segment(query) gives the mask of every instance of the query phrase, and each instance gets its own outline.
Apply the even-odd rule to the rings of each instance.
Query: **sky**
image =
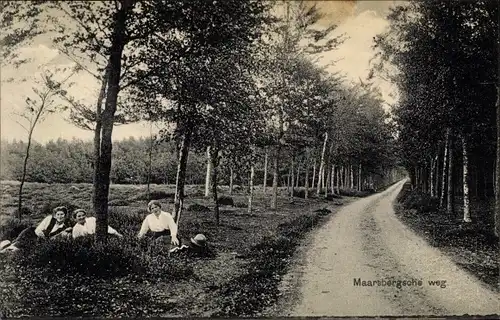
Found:
[[[347,34],[348,38],[341,46],[334,51],[323,54],[322,62],[339,61],[328,69],[333,72],[338,71],[345,75],[347,79],[356,82],[367,77],[369,70],[369,61],[374,53],[371,47],[373,37],[382,32],[388,24],[385,18],[390,6],[394,5],[395,1],[316,1],[320,9],[325,15],[323,23],[328,24],[332,22],[339,26],[333,31],[333,35]],[[18,122],[22,124],[21,117],[14,115],[23,108],[26,97],[33,95],[32,87],[37,84],[33,79],[39,78],[42,68],[52,70],[71,66],[71,62],[47,41],[42,38],[29,46],[21,49],[21,56],[29,58],[30,62],[19,68],[10,65],[1,67],[0,72],[1,85],[0,90],[0,136],[2,140],[27,140],[27,132]],[[67,120],[67,115],[63,113],[56,113],[49,116],[36,126],[33,137],[37,142],[44,143],[61,138],[70,140],[74,138],[86,140],[92,139],[92,132],[83,130],[77,128]],[[97,98],[99,82],[87,73],[83,72],[72,78],[75,83],[69,91],[72,95],[90,103],[95,102]],[[130,124],[115,127],[113,131],[113,140],[119,140],[130,137],[148,136],[151,131],[150,124]],[[376,80],[375,84],[380,87],[383,97],[389,103],[394,102],[390,95],[396,89],[391,85],[381,80]]]

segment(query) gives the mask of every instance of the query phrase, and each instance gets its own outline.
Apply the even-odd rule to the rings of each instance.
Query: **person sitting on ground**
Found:
[[[72,229],[67,219],[67,208],[63,206],[53,208],[53,213],[42,220],[37,227],[29,227],[25,229],[19,234],[15,240],[11,242],[7,240],[2,241],[0,245],[0,252],[13,251],[30,247],[39,239],[52,239],[60,237],[70,237]]]
[[[87,212],[83,209],[76,209],[73,213],[74,218],[76,221],[75,225],[73,226],[72,235],[73,238],[76,238],[95,234],[96,228],[96,217],[87,217]],[[120,233],[110,226],[108,226],[108,234],[114,235],[120,237],[124,237]]]
[[[170,237],[170,241],[172,245],[179,246],[179,241],[177,237],[178,228],[171,214],[167,212],[161,210],[161,206],[160,202],[156,200],[153,200],[148,203],[148,212],[151,212],[145,218],[142,223],[141,228],[138,234],[138,238],[141,239],[150,231],[153,238],[156,242],[160,242]]]
[[[188,256],[203,257],[209,257],[213,256],[213,252],[209,248],[207,242],[207,238],[202,234],[197,234],[195,237],[191,238],[189,244],[175,247],[168,252],[171,254],[187,254]]]

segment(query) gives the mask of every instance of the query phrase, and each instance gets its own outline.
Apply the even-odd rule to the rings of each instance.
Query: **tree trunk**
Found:
[[[184,194],[184,188],[186,177],[186,170],[190,144],[191,135],[191,131],[188,129],[182,137],[181,144],[179,150],[178,162],[176,180],[176,188],[174,202],[174,210],[173,217],[177,224],[179,224],[180,218],[181,213],[183,208]]]
[[[440,169],[440,163],[439,159],[440,151],[439,147],[438,149],[435,160],[436,165],[435,170],[435,179],[434,183],[435,185],[434,196],[436,197],[440,197],[439,191],[440,189],[440,173],[439,175]]]
[[[449,148],[449,152],[448,159],[449,159],[448,166],[448,178],[447,199],[447,213],[451,215],[452,213],[453,215],[453,197],[454,199],[453,180],[453,169],[454,162],[453,164],[454,159],[453,148],[453,136],[451,132],[450,134]]]
[[[94,208],[96,219],[96,237],[98,241],[105,241],[107,237],[108,223],[108,202],[111,164],[112,158],[112,134],[117,103],[120,88],[119,86],[121,74],[122,60],[122,55],[125,43],[126,20],[128,13],[132,8],[133,1],[123,1],[122,6],[116,14],[115,22],[112,37],[110,52],[110,71],[108,85],[108,90],[106,96],[105,109],[102,113],[101,121],[102,125],[99,164],[99,171],[94,188],[95,199],[94,200]]]
[[[349,168],[350,184],[349,186],[351,190],[352,189],[354,188],[354,174],[352,166],[352,163],[351,165],[350,163]]]
[[[340,194],[340,188],[341,172],[341,167],[337,167],[337,179],[336,184],[337,194]]]
[[[361,182],[362,184],[362,165],[360,162],[358,165],[358,191],[362,191]]]
[[[321,182],[322,178],[325,164],[325,156],[326,148],[328,137],[328,132],[325,132],[324,142],[323,145],[320,163],[317,185],[317,192],[318,198],[320,195],[321,188],[322,180]]]
[[[343,189],[347,189],[347,166],[343,166],[342,171],[342,185]]]
[[[234,171],[232,165],[230,168],[230,173],[229,190],[229,194],[232,195],[233,191],[233,187]]]
[[[341,188],[344,189],[345,189],[345,167],[343,166],[341,166],[340,175],[340,180]]]
[[[214,147],[212,151],[211,149],[210,156],[212,164],[212,192],[214,204],[214,211],[216,223],[217,226],[219,226],[220,222],[219,201],[218,203],[217,181],[218,177],[217,178],[218,173],[219,157],[218,158],[219,151],[217,147]]]
[[[477,165],[474,166],[473,176],[474,192],[474,196],[479,199],[478,186],[478,172]],[[474,159],[474,163],[477,163],[477,161],[478,160]]]
[[[445,142],[445,147],[443,157],[443,165],[442,178],[441,191],[440,204],[440,208],[444,208],[446,196],[446,171],[448,160],[448,154],[450,134],[450,130],[448,127],[446,131]]]
[[[268,158],[268,150],[266,147],[265,151],[264,164],[264,170],[263,187],[263,193],[266,194],[267,186],[267,176]]]
[[[19,189],[18,200],[18,219],[21,220],[22,218],[22,194],[26,176],[27,166],[31,145],[32,137],[34,127],[33,125],[30,129],[28,136],[28,141],[25,155],[23,165],[23,169],[21,181]]]
[[[296,175],[295,180],[296,181],[295,186],[298,190],[300,182],[300,175],[301,163],[300,161],[297,165],[297,171]]]
[[[273,161],[273,192],[271,204],[271,209],[276,211],[277,207],[277,201],[278,189],[279,169],[279,163],[278,159],[280,155],[280,150],[281,148],[279,144],[277,147],[276,145],[275,155]]]
[[[430,182],[429,181],[430,187],[430,193],[431,197],[434,197],[435,195],[435,190],[434,181],[435,181],[434,177],[434,173],[438,156],[436,155],[435,159],[431,159],[431,163]]]
[[[287,192],[290,193],[290,175],[291,177],[290,170],[287,175],[286,186],[287,184]]]
[[[92,202],[95,208],[96,204],[96,186],[99,182],[99,160],[101,156],[101,137],[102,119],[101,121],[102,113],[102,104],[106,94],[106,90],[109,78],[111,65],[109,62],[106,68],[104,76],[103,77],[99,94],[96,106],[96,123],[94,131],[93,150],[94,155],[93,162],[93,183]]]
[[[331,190],[332,194],[333,194],[337,193],[335,191],[335,179],[336,169],[336,165],[334,164],[332,164],[331,181]]]
[[[328,196],[329,185],[331,178],[331,170],[328,170],[328,165],[325,165],[325,170],[324,168],[325,173],[325,177],[324,192],[325,200]]]
[[[314,159],[313,170],[312,181],[311,186],[314,190],[315,182],[316,170],[317,162],[316,157]]]
[[[321,185],[322,189],[326,189],[327,187],[328,178],[327,176],[328,172],[327,168],[328,164],[326,160],[325,159],[325,164],[323,168],[322,167],[322,172]]]
[[[295,171],[294,164],[295,164],[294,157],[295,159],[294,155],[292,155],[291,160],[291,180],[290,197],[293,202],[294,194],[294,188],[295,180],[294,169]]]
[[[210,149],[210,147],[209,145],[206,149],[207,164],[206,171],[205,190],[205,197],[209,197],[210,193],[210,191],[211,181],[210,181],[212,170],[212,161]]]
[[[250,170],[250,180],[249,182],[250,190],[248,202],[248,212],[249,214],[252,213],[253,197],[254,189],[253,185],[254,177],[254,166],[252,163]]]
[[[415,167],[416,186],[417,190],[421,190],[420,176],[419,171],[419,166]]]
[[[148,198],[148,202],[151,200],[150,191],[151,178],[152,168],[152,160],[153,142],[153,138],[151,130],[151,125],[150,127],[150,140],[148,164],[147,184],[147,190]]]
[[[309,191],[309,161],[308,156],[305,162],[305,184],[304,188],[305,188],[304,194],[304,198],[307,199],[308,199]]]
[[[463,212],[463,221],[466,222],[471,222],[470,213],[470,208],[469,189],[468,184],[469,180],[468,157],[468,153],[466,139],[463,135],[462,137],[462,141],[463,161],[463,204],[464,205]]]
[[[497,237],[500,237],[500,85],[497,85],[496,90],[497,88],[496,113],[496,123],[497,127],[496,131],[497,135],[496,156],[496,166],[495,170],[496,174],[495,183],[496,186],[495,191],[495,211],[494,218],[495,222],[494,227],[494,233]],[[499,39],[497,39],[498,43],[498,47],[500,51],[500,31],[498,34]]]
[[[30,125],[28,133],[28,139],[26,151],[23,163],[23,170],[19,189],[18,200],[18,219],[21,220],[22,218],[22,197],[23,187],[25,182],[27,170],[27,165],[29,157],[32,140],[32,136],[35,128],[42,115],[44,112],[46,105],[46,100],[48,97],[49,93],[45,93],[47,94],[41,96],[42,101],[40,106],[36,113],[35,117],[31,123],[30,121]]]

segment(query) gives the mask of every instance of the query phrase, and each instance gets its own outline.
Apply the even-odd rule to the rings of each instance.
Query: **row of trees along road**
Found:
[[[316,194],[339,191],[340,186],[358,188],[389,171],[394,162],[394,137],[382,107],[380,96],[368,82],[345,88],[339,76],[327,73],[314,59],[322,52],[335,49],[342,41],[342,37],[332,37],[331,32],[336,26],[320,27],[318,22],[322,17],[314,5],[306,1],[267,2],[250,0],[204,1],[144,1],[122,0],[101,2],[7,1],[2,3],[3,56],[12,63],[18,47],[28,44],[40,34],[52,36],[53,44],[75,62],[75,72],[90,72],[102,84],[94,104],[88,105],[63,90],[60,95],[70,109],[69,119],[76,125],[94,131],[93,152],[93,200],[97,223],[96,233],[100,241],[106,238],[107,208],[112,158],[112,131],[114,125],[139,120],[147,120],[163,126],[158,141],[174,142],[177,155],[176,189],[174,216],[179,223],[183,206],[185,177],[189,152],[207,153],[209,186],[215,203],[215,220],[219,222],[217,188],[221,167],[229,168],[231,185],[235,171],[247,171],[251,205],[256,164],[263,162],[266,181],[268,162],[272,162],[273,180],[271,208],[277,210],[277,196],[282,168],[289,167],[290,186],[297,186],[300,167],[305,175],[303,181],[307,195],[312,186]],[[289,159],[289,163],[281,163],[279,159]]]
[[[453,215],[455,197],[462,197],[463,222],[471,222],[470,201],[483,201],[496,195],[495,234],[499,236],[500,220],[500,196],[498,180],[500,176],[499,157],[500,130],[498,121],[500,104],[499,69],[500,45],[498,24],[499,10],[499,1],[441,2],[412,2],[396,8],[389,14],[390,29],[376,39],[376,46],[379,50],[374,69],[397,84],[401,95],[396,114],[400,142],[405,166],[410,174],[413,186],[422,190],[439,199],[440,206]]]

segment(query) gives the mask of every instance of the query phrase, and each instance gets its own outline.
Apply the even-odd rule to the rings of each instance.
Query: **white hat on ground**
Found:
[[[199,247],[205,247],[206,245],[206,237],[202,234],[197,234],[195,237],[190,239],[193,244]]]

